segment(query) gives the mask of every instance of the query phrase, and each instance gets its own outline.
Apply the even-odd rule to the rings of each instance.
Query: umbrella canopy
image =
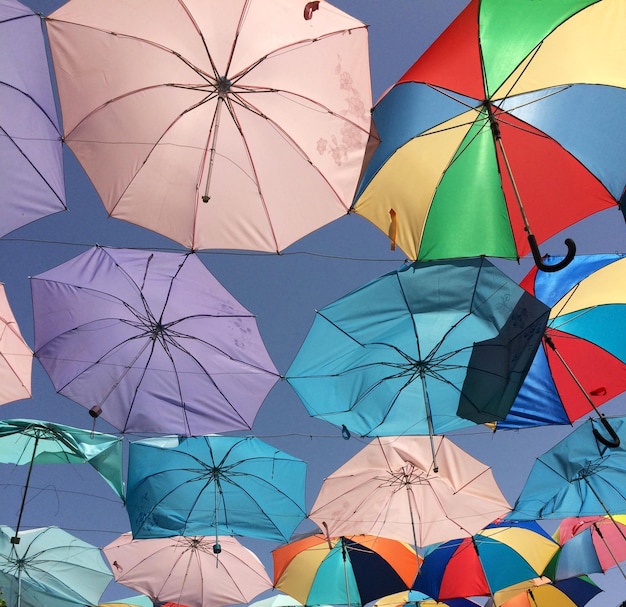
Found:
[[[48,527],[33,529],[21,532],[20,543],[10,541],[15,535],[14,530],[0,525],[0,585],[3,597],[9,605],[19,607],[67,607],[73,605],[97,604],[106,587],[113,578],[111,572],[103,558],[99,548],[87,543],[56,527]]]
[[[255,601],[248,606],[250,607],[302,607],[302,604],[294,598],[285,594],[276,594],[267,598]]]
[[[30,222],[65,209],[65,193],[62,157],[62,144],[40,16],[16,0],[0,0],[0,134],[0,198],[3,202],[0,208],[0,237]]]
[[[479,603],[465,598],[450,599],[443,602],[437,601],[420,592],[412,590],[397,593],[384,597],[373,604],[373,607],[479,607]]]
[[[535,522],[497,522],[470,537],[452,540],[439,545],[427,553],[413,587],[439,600],[473,596],[493,596],[498,591],[518,583],[538,577],[542,574],[559,548],[559,544]]]
[[[105,6],[88,0],[71,0],[46,18],[57,79],[65,133],[64,139],[88,173],[109,214],[161,233],[193,250],[215,248],[279,251],[302,237],[348,212],[359,178],[370,126],[371,95],[367,27],[327,2],[301,3],[290,0],[233,0],[228,2],[196,0],[182,4],[160,0],[144,5],[115,0]]]
[[[299,539],[276,549],[272,552],[274,567],[274,586],[294,597],[307,606],[328,603],[335,605],[363,605],[392,592],[408,589],[416,575],[421,560],[413,548],[403,542],[378,536],[364,535],[331,538],[320,533]]]
[[[456,19],[374,107],[373,120],[381,142],[366,167],[353,209],[391,236],[410,258],[426,260],[483,255],[515,259],[532,251],[537,264],[544,268],[559,269],[544,263],[536,245],[595,212],[616,206],[624,190],[626,81],[622,58],[626,53],[626,37],[622,36],[626,20],[620,0],[576,0],[572,2],[552,2],[538,10],[535,2],[502,2],[498,0],[472,0]],[[576,245],[568,239],[568,255],[563,265],[572,258]]]
[[[271,589],[272,584],[261,562],[252,551],[243,546],[233,537],[220,537],[219,550],[212,539],[199,536],[133,540],[131,533],[125,533],[102,549],[111,566],[116,581],[148,596],[155,602],[170,602],[183,604],[189,607],[220,607],[237,603],[249,603],[262,592]]]
[[[513,406],[505,419],[497,423],[497,428],[518,428],[547,424],[570,424],[626,390],[626,259],[623,255],[605,254],[601,255],[579,255],[565,270],[555,273],[548,273],[532,270],[520,284],[531,293],[552,308],[542,342]]]
[[[153,607],[153,603],[151,599],[150,599],[144,595],[136,595],[138,596],[131,597],[127,599],[119,599],[115,601],[104,603],[100,603],[98,607],[128,607],[126,606],[135,607]]]
[[[0,421],[0,463],[9,463],[30,466],[23,494],[14,540],[19,542],[19,530],[33,464],[62,463],[87,463],[93,466],[123,501],[125,496],[122,468],[122,438],[111,435],[99,433],[45,421],[22,419]]]
[[[608,418],[620,442],[618,447],[609,447],[595,436],[602,430],[599,421],[593,418],[586,421],[535,461],[512,512],[507,517],[513,520],[535,520],[547,518],[564,518],[570,516],[603,516],[626,511],[626,494],[624,490],[624,470],[626,466],[626,417]]]
[[[31,380],[33,353],[21,334],[20,330],[7,298],[4,284],[0,282],[0,405],[26,398],[31,397]]]
[[[550,309],[526,292],[485,258],[409,264],[370,282],[318,311],[310,330],[285,377],[301,398],[310,414],[364,436],[389,436],[405,434],[442,434],[454,429],[504,418],[513,402],[538,347]]]
[[[188,438],[171,437],[147,439],[130,443],[129,454],[127,507],[134,539],[176,536],[231,534],[283,541],[288,541],[295,529],[306,516],[305,495],[306,463],[255,437],[200,436]]]
[[[614,567],[618,567],[626,579],[626,574],[619,563],[626,561],[626,515],[613,514],[608,516],[566,517],[559,525],[554,535],[555,539],[561,544],[561,548],[555,559],[555,569],[549,576],[554,579],[563,579],[589,573],[604,572]]]
[[[427,437],[402,437],[376,438],[325,479],[309,515],[311,521],[328,528],[331,535],[363,533],[398,539],[419,547],[456,538],[464,534],[470,536],[495,519],[508,512],[510,507],[500,490],[489,467],[483,464],[442,436],[434,437],[435,451],[439,469],[435,473]]]
[[[195,254],[188,254],[94,247],[77,257],[31,279],[34,314],[35,352],[58,392],[88,408],[93,417],[100,415],[122,432],[144,432],[187,435],[196,435],[238,429],[249,429],[263,400],[279,376],[261,339],[255,319],[210,273]]]
[[[552,581],[545,577],[536,579],[529,583],[520,584],[519,587],[513,587],[502,592],[499,599],[489,599],[484,607],[582,607],[602,591],[588,576],[580,576],[557,581]]]

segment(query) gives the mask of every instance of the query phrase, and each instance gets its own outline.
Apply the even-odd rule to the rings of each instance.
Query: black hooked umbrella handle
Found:
[[[553,265],[545,264],[542,257],[534,234],[530,233],[528,236],[528,240],[535,264],[539,270],[546,272],[555,272],[561,270],[571,263],[575,256],[576,250],[575,242],[571,238],[564,239],[568,250],[564,258],[559,262]]]
[[[610,448],[616,448],[620,446],[621,442],[619,437],[613,428],[605,417],[602,414],[599,419],[610,436],[611,436],[612,440],[608,439],[601,435],[599,431],[595,428],[593,428],[593,433],[596,440],[600,442],[606,446]]]

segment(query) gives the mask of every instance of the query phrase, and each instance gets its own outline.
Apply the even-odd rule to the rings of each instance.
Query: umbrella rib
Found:
[[[7,139],[12,143],[29,165],[37,174],[46,185],[58,201],[62,204],[63,208],[67,208],[62,197],[54,188],[39,169],[32,161],[29,157],[23,150],[21,146],[17,144],[16,138],[10,134],[2,127],[0,127],[0,133],[6,135]]]

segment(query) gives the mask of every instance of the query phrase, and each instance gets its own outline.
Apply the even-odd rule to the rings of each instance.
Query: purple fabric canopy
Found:
[[[263,401],[279,376],[264,346],[253,315],[234,299],[206,268],[198,257],[191,253],[170,253],[95,247],[63,264],[31,279],[33,301],[36,357],[40,360],[58,392],[90,409],[92,416],[100,415],[122,432],[155,432],[189,436],[250,428]]]
[[[0,236],[42,217],[65,209],[65,194],[62,161],[62,145],[40,17],[17,0],[0,0],[0,135],[0,226]]]

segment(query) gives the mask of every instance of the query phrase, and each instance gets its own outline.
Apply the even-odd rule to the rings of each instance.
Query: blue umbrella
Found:
[[[430,435],[505,418],[537,350],[547,321],[549,309],[484,258],[410,264],[376,279],[318,311],[311,329],[286,375],[288,381],[299,395],[310,414],[363,436]]]
[[[45,527],[22,532],[20,543],[16,544],[9,539],[14,537],[14,531],[8,527],[0,526],[0,586],[4,597],[9,605],[19,607],[67,607],[71,605],[92,605],[97,604],[106,587],[113,580],[113,576],[103,557],[99,548],[87,543],[57,527]]]
[[[619,446],[608,446],[597,437],[601,421],[592,417],[536,460],[512,512],[506,517],[515,520],[533,520],[549,518],[563,518],[571,516],[587,516],[626,512],[626,488],[624,484],[624,471],[626,467],[626,417],[608,418],[619,440]]]
[[[305,462],[285,453],[255,437],[235,437],[212,435],[185,438],[179,437],[152,438],[130,443],[128,476],[127,507],[134,539],[182,536],[194,536],[214,534],[238,535],[282,541],[287,541],[297,526],[305,517]]]

